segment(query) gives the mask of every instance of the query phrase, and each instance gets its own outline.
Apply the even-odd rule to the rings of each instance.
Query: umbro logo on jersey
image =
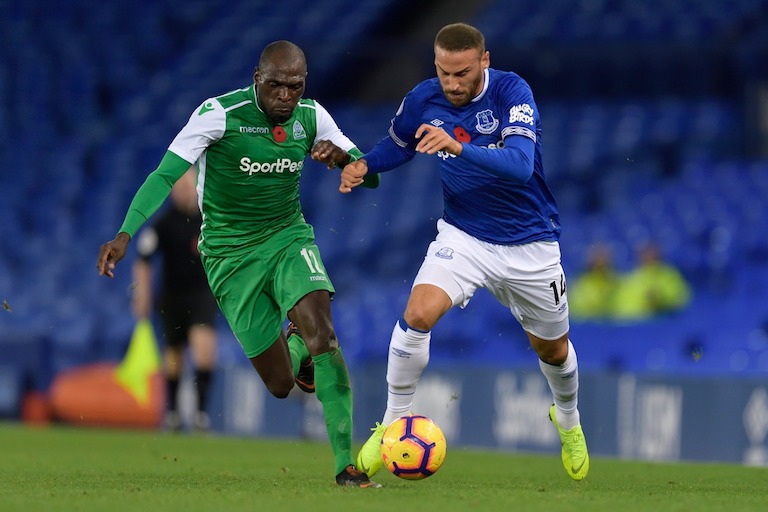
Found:
[[[198,112],[198,115],[201,116],[206,113],[210,111],[213,111],[215,107],[214,106],[212,102],[205,102],[207,103],[203,104]]]
[[[438,127],[444,124],[444,122],[438,119],[433,119],[433,120],[429,122],[434,126]]]

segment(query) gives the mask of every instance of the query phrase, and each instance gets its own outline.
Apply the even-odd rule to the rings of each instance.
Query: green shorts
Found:
[[[201,256],[211,289],[223,314],[242,347],[247,357],[251,358],[264,352],[278,339],[288,312],[303,297],[312,291],[325,290],[333,294],[335,290],[327,274],[314,239],[313,228],[304,222],[285,229],[243,255],[235,257]]]

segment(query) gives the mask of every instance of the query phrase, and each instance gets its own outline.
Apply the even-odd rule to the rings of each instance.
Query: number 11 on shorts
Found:
[[[315,253],[306,248],[302,248],[301,253],[305,260],[309,268],[311,273],[318,274],[324,274],[323,268],[319,264]]]

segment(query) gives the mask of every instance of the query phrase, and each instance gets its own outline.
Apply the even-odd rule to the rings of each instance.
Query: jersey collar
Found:
[[[263,114],[265,113],[259,104],[256,89],[256,87],[255,82],[251,87],[251,92],[253,96],[253,99],[255,107]]]
[[[485,67],[484,72],[483,87],[481,93],[479,93],[476,97],[471,100],[471,102],[477,102],[483,97],[487,90],[489,85],[489,69]]]

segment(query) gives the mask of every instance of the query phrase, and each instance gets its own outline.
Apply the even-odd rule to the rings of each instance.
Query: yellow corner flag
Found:
[[[137,322],[132,335],[126,355],[116,370],[116,380],[121,385],[135,398],[140,405],[145,406],[149,403],[149,385],[151,375],[159,371],[161,367],[160,358],[152,325],[148,319],[142,319]]]

